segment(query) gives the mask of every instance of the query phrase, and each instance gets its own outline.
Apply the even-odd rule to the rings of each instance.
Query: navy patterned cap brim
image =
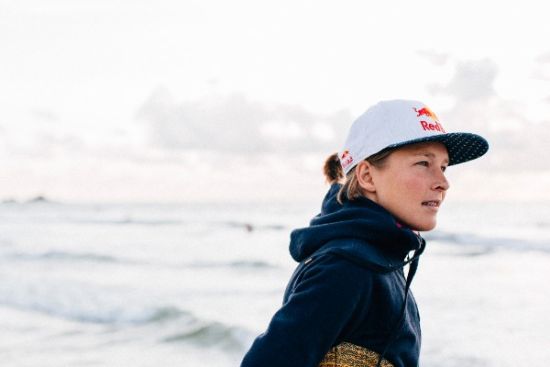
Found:
[[[384,150],[396,148],[412,144],[427,142],[441,142],[446,146],[449,157],[449,165],[453,165],[469,161],[480,157],[488,151],[489,145],[487,141],[482,137],[476,134],[461,132],[453,132],[414,139],[388,146]]]

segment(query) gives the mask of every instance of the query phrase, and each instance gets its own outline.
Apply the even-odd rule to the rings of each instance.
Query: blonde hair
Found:
[[[338,157],[338,153],[334,153],[325,160],[324,169],[323,169],[326,180],[329,184],[340,183],[342,186],[337,195],[337,200],[341,205],[344,200],[352,201],[364,196],[357,179],[355,167],[352,168],[345,177]],[[370,156],[365,160],[375,167],[378,168],[382,168],[385,164],[388,157],[393,151],[392,149],[388,149]]]

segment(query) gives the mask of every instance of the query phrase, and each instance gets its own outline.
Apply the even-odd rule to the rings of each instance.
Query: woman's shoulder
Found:
[[[323,253],[321,254],[315,254],[301,263],[300,263],[286,289],[284,299],[285,303],[290,297],[296,297],[298,294],[306,297],[303,299],[313,300],[324,303],[331,299],[338,299],[342,302],[356,303],[365,294],[372,288],[378,274],[347,259],[332,253]]]
[[[331,261],[341,266],[348,267],[357,271],[363,271],[372,272],[378,274],[385,274],[392,271],[397,267],[402,264],[402,260],[397,259],[393,256],[389,256],[384,250],[362,239],[349,238],[347,239],[340,239],[329,241],[302,263],[306,264],[315,260],[323,258],[327,262]]]
[[[323,284],[324,286],[341,288],[350,285],[355,288],[366,287],[370,286],[375,279],[383,275],[371,267],[367,266],[349,256],[342,256],[339,252],[323,251],[314,254],[300,264],[296,270],[293,283],[297,284],[302,283],[306,283],[310,285]]]

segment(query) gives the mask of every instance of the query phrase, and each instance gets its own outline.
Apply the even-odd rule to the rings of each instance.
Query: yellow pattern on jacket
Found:
[[[319,367],[376,367],[379,359],[379,354],[366,348],[361,347],[351,343],[344,342],[332,348],[325,356],[319,365]],[[394,367],[392,363],[384,359],[381,364],[382,367]]]

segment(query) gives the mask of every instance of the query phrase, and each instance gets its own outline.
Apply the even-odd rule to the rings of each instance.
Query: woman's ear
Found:
[[[359,186],[364,190],[365,194],[374,194],[376,191],[376,189],[373,178],[373,171],[375,168],[367,161],[363,161],[358,163],[356,167],[356,175],[358,182]]]

